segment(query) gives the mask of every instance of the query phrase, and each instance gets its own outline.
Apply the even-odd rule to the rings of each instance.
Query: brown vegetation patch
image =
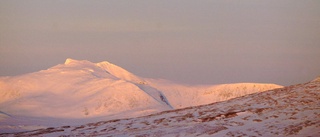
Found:
[[[27,135],[30,136],[37,136],[42,134],[46,134],[56,132],[62,132],[65,130],[61,129],[57,129],[50,127],[50,128],[39,130],[38,132],[31,134]]]
[[[261,122],[263,120],[259,119],[255,119],[252,121],[257,122]]]
[[[226,114],[225,115],[226,118],[230,118],[233,117],[238,116],[237,113],[239,112],[230,112]]]
[[[219,114],[215,116],[206,116],[198,119],[202,120],[200,121],[203,122],[207,122],[219,119],[227,118],[231,118],[237,116],[238,116],[237,113],[242,112],[244,111],[240,111],[238,112],[228,112],[225,114]]]
[[[70,131],[73,131],[84,128],[86,126],[82,125],[77,127],[76,127]]]
[[[253,112],[259,114],[257,115],[262,115],[264,111],[268,110],[266,109],[271,109],[269,108],[259,108],[254,110],[253,111]],[[252,110],[251,111],[252,113]]]
[[[300,125],[291,125],[287,127],[286,126],[285,130],[284,130],[286,135],[293,135],[297,133],[304,128]]]
[[[160,124],[161,123],[166,119],[164,118],[160,118],[162,119],[158,119],[154,120],[155,125],[156,124]]]
[[[189,113],[181,116],[178,116],[170,117],[170,119],[176,119],[178,122],[183,121],[189,118],[193,118],[194,117],[193,114]]]
[[[108,132],[112,131],[116,129],[115,127],[108,127],[99,131],[102,132]]]
[[[250,117],[251,116],[247,116],[242,118],[244,120],[248,120]]]
[[[211,117],[207,116],[209,117],[200,118],[201,122],[207,122],[212,121],[216,119],[216,117]]]
[[[275,115],[273,115],[269,117],[273,118],[278,118],[280,116]]]
[[[62,128],[70,128],[72,126],[62,126]]]
[[[312,121],[308,120],[308,121],[303,122],[295,124],[296,125],[290,125],[286,127],[284,131],[286,135],[294,135],[298,133],[300,131],[305,127],[311,126],[317,124],[319,124],[320,126],[319,121]]]

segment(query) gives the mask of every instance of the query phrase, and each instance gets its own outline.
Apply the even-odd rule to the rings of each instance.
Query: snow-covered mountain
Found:
[[[101,116],[113,114],[129,110],[151,111],[150,112],[172,109],[162,97],[161,92],[152,90],[142,90],[144,85],[138,83],[144,83],[143,80],[121,68],[107,62],[103,62],[95,64],[87,61],[78,61],[70,59],[67,59],[65,64],[55,66],[47,70],[15,77],[1,78],[1,86],[0,93],[1,99],[0,110],[7,113],[14,114],[22,114],[26,116],[39,116],[69,118],[78,118],[94,116]]]
[[[93,63],[85,60],[81,60],[67,59],[64,64],[60,64],[49,69],[14,77],[0,77],[0,129],[7,129],[2,131],[26,130],[49,126],[54,126],[66,124],[78,124],[90,121],[105,120],[117,118],[124,118],[141,116],[167,110],[207,104],[237,97],[252,93],[278,88],[282,87],[274,84],[242,83],[206,86],[189,86],[177,84],[168,81],[142,78],[135,75],[118,66],[108,62]],[[47,121],[56,121],[51,123]]]
[[[320,98],[320,80],[318,79],[304,84],[300,84],[272,90],[252,94],[220,102],[199,106],[161,112],[156,114],[136,118],[122,119],[118,119],[107,121],[103,121],[74,126],[70,126],[52,127],[26,132],[6,134],[1,134],[4,136],[92,136],[142,136],[146,137],[151,136],[188,136],[192,137],[197,136],[231,136],[256,136],[273,137],[277,136],[281,137],[285,136],[314,137],[320,136],[320,106],[319,102]]]

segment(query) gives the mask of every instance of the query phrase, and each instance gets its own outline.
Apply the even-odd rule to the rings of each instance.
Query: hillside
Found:
[[[275,84],[251,83],[245,83],[223,84],[218,85],[196,86],[187,86],[183,85],[175,84],[171,82],[158,80],[149,80],[150,85],[162,91],[162,92],[168,99],[171,104],[174,108],[182,108],[207,104],[215,102],[227,100],[233,98],[242,96],[254,93],[283,87]]]
[[[267,137],[272,136],[308,136],[315,137],[320,135],[320,83],[319,79],[308,83],[295,85],[286,87],[248,95],[242,97],[236,98],[221,102],[175,110],[168,111],[137,118],[123,119],[119,119],[107,121],[103,121],[75,126],[65,126],[53,128],[40,129],[29,132],[24,132],[12,134],[1,134],[7,136],[13,135],[28,136],[40,135],[41,136],[58,136],[62,135],[67,136],[152,136],[228,136],[263,136]]]

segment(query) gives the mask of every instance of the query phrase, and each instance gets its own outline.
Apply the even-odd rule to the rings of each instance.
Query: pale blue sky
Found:
[[[46,69],[52,66],[63,63],[66,58],[83,59],[95,62],[108,61],[120,66],[142,77],[161,78],[188,84],[212,84],[242,82],[258,82],[275,83],[285,85],[306,82],[320,75],[320,0],[269,0],[265,1],[251,0],[133,0],[44,0],[0,0],[0,76],[12,76]]]

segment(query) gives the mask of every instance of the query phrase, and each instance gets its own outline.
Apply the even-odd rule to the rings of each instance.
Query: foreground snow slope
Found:
[[[86,124],[75,126],[66,126],[51,128],[41,129],[28,132],[24,132],[11,134],[1,134],[4,136],[12,136],[16,135],[23,136],[58,136],[62,135],[71,136],[158,136],[209,136],[263,136],[267,137],[274,136],[310,136],[315,137],[320,136],[320,106],[319,102],[320,98],[320,79],[308,83],[295,85],[273,90],[247,95],[242,97],[236,98],[221,102],[205,105],[175,110],[167,111],[143,117],[126,119],[119,119]]]
[[[75,124],[84,123],[90,121],[105,120],[117,118],[124,118],[141,116],[163,111],[211,103],[241,96],[248,94],[282,87],[274,84],[243,83],[235,84],[229,84],[209,86],[188,86],[177,84],[167,81],[141,78],[131,73],[120,67],[108,62],[93,63],[85,60],[79,60],[67,59],[64,64],[60,64],[49,69],[14,77],[0,77],[0,121],[0,132],[36,129],[40,127],[57,126],[65,124]],[[3,130],[4,128],[11,130]]]

